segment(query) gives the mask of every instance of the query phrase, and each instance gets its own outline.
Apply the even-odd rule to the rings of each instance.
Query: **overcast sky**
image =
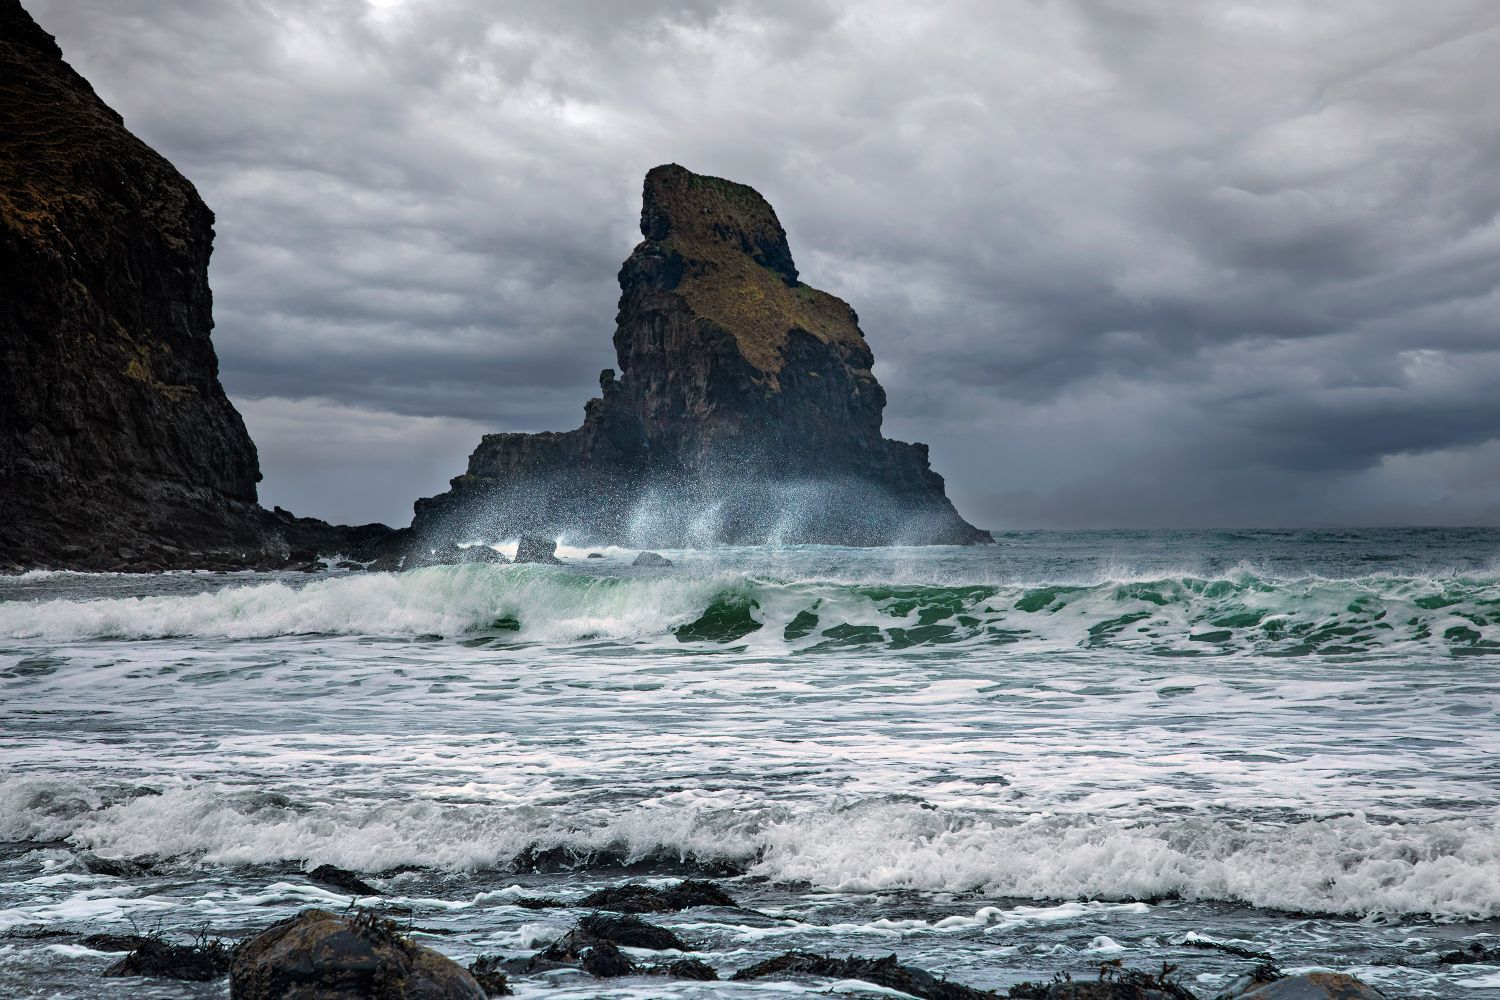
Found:
[[[190,177],[219,217],[212,276],[223,381],[261,449],[263,502],[335,520],[408,522],[412,498],[442,490],[485,431],[571,429],[612,357],[617,268],[636,241],[642,174],[665,161],[755,185],[777,209],[804,280],[842,296],[857,308],[888,394],[887,436],[926,441],[960,511],[984,527],[1500,524],[1500,5],[1490,0],[1254,0],[996,0],[868,3],[569,0],[27,0],[27,6],[130,127]]]

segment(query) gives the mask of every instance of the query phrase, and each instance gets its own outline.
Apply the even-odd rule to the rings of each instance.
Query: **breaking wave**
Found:
[[[185,865],[335,864],[374,874],[407,865],[454,872],[535,867],[541,858],[554,867],[628,864],[643,861],[704,866],[846,892],[977,890],[1007,898],[1123,901],[1173,898],[1235,902],[1279,910],[1346,915],[1419,914],[1441,919],[1500,918],[1500,833],[1488,822],[1381,823],[1360,814],[1276,822],[1233,817],[1168,819],[1127,823],[1097,818],[1038,815],[1012,824],[899,799],[869,799],[835,808],[687,809],[645,805],[609,812],[415,801],[361,805],[297,802],[281,794],[189,786],[116,801],[79,785],[22,779],[0,783],[0,840],[66,843],[72,848],[125,857],[147,855]]]
[[[1030,645],[1056,649],[1125,649],[1142,654],[1181,657],[1247,652],[1271,656],[1354,655],[1422,651],[1454,656],[1500,654],[1500,578],[1488,576],[1371,576],[1345,579],[1272,577],[1247,570],[1213,578],[1188,575],[1060,583],[872,582],[824,579],[797,579],[687,567],[649,574],[590,575],[565,568],[475,565],[436,567],[399,574],[360,574],[298,582],[258,582],[184,596],[0,602],[0,638],[53,640],[185,638],[239,639],[314,634],[389,636],[488,636],[497,642],[647,641],[765,645],[811,652],[859,647],[895,649],[963,644],[974,646]]]

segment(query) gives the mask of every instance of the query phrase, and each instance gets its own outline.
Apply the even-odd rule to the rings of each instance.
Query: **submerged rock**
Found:
[[[220,978],[230,971],[231,952],[222,942],[210,941],[193,945],[177,945],[155,937],[146,937],[125,957],[104,971],[104,977],[145,977],[206,982]]]
[[[894,954],[880,959],[854,958],[839,958],[803,952],[790,952],[737,971],[731,978],[735,981],[777,977],[804,976],[839,979],[857,979],[927,1000],[997,1000],[998,994],[974,989],[939,978],[924,970],[899,964]]]
[[[78,942],[82,946],[96,951],[107,952],[129,952],[134,951],[142,947],[151,939],[145,935],[100,933],[86,936]]]
[[[130,859],[119,859],[105,858],[90,854],[80,854],[77,860],[81,867],[91,874],[117,878],[138,878],[148,874],[148,868]]]
[[[377,896],[382,895],[380,890],[368,884],[352,872],[329,864],[323,864],[306,873],[310,881],[358,896]]]
[[[375,996],[385,1000],[481,1000],[487,995],[467,970],[436,952],[416,944],[399,932],[395,923],[365,911],[347,919],[323,910],[311,909],[275,925],[236,949],[230,971],[232,1000],[364,1000]]]
[[[1443,954],[1438,957],[1438,962],[1442,964],[1475,964],[1500,965],[1500,946],[1487,948],[1478,942],[1474,942],[1466,948],[1452,951]]]
[[[668,567],[674,565],[671,560],[654,552],[641,552],[633,562],[633,566],[650,567]]]
[[[765,198],[748,186],[669,164],[650,169],[644,180],[640,228],[643,238],[618,272],[621,292],[613,341],[620,371],[601,372],[599,397],[587,401],[582,427],[562,433],[485,435],[447,493],[417,502],[413,528],[420,536],[441,539],[479,531],[497,539],[521,533],[555,535],[563,532],[597,545],[645,537],[652,546],[678,547],[706,536],[729,543],[812,542],[839,544],[972,544],[993,539],[961,518],[945,495],[943,479],[930,468],[927,446],[884,439],[881,433],[885,394],[872,372],[873,355],[850,305],[801,281],[778,216]]]
[[[715,906],[734,907],[739,906],[731,896],[715,883],[701,880],[684,880],[672,886],[659,888],[633,883],[598,890],[584,897],[577,905],[581,908],[586,908],[624,913],[651,913],[674,912],[700,906]]]
[[[561,564],[561,560],[555,556],[556,542],[552,540],[527,536],[523,536],[519,539],[517,551],[514,561],[518,563],[532,563]]]
[[[513,905],[526,909],[535,910],[566,908],[570,905],[561,900],[548,897],[519,897],[511,901]]]
[[[719,979],[717,971],[711,966],[700,960],[692,958],[685,958],[670,963],[654,966],[644,970],[647,974],[666,976],[673,978],[702,981],[715,981]]]
[[[75,932],[64,928],[49,927],[41,924],[29,924],[10,928],[0,934],[0,940],[41,940],[73,936]],[[130,951],[145,939],[140,937],[132,938],[136,943],[124,948],[106,949],[95,950],[109,950]]]

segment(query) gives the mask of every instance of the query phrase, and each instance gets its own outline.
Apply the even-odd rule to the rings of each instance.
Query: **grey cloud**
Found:
[[[616,268],[634,242],[641,174],[665,160],[755,184],[778,208],[805,277],[857,307],[888,391],[890,432],[928,442],[960,508],[987,525],[1263,524],[1496,521],[1500,301],[1499,65],[1492,59],[1500,13],[1488,0],[1189,6],[1167,0],[954,0],[930,5],[656,0],[641,3],[315,0],[32,0],[33,11],[126,122],[191,176],[219,216],[213,277],[224,382],[247,413],[268,469],[264,494],[331,517],[405,519],[400,482],[431,484],[458,472],[479,431],[574,426],[610,354]]]

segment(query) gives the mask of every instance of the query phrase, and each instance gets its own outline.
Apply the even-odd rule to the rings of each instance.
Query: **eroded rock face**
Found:
[[[393,1000],[482,1000],[487,995],[466,970],[447,958],[402,936],[391,922],[365,913],[347,919],[323,910],[312,909],[276,925],[237,948],[230,971],[232,1000],[364,1000],[373,996]]]
[[[0,0],[0,513],[0,568],[160,569],[186,566],[284,564],[299,547],[337,553],[390,532],[377,525],[355,540],[347,529],[259,508],[256,483],[261,479],[256,449],[219,381],[207,271],[214,233],[213,215],[192,185],[170,163],[129,132],[121,119],[66,62],[55,42],[15,0]]]
[[[621,374],[608,370],[601,375],[601,396],[588,402],[582,427],[565,433],[486,435],[447,494],[417,502],[414,528],[423,535],[499,538],[526,532],[643,545],[780,541],[854,544],[969,543],[992,540],[960,518],[944,494],[943,479],[930,469],[925,445],[886,440],[879,434],[886,396],[871,372],[872,354],[849,304],[801,282],[783,230],[771,206],[751,187],[666,164],[647,173],[639,243],[619,273],[621,292],[614,343]]]

